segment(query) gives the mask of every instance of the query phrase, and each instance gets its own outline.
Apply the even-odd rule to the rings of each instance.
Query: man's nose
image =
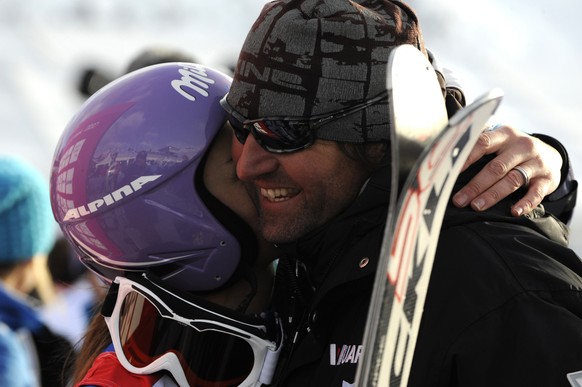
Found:
[[[249,134],[244,144],[240,144],[235,138],[233,142],[233,157],[236,164],[236,171],[238,178],[244,181],[251,181],[267,174],[274,172],[279,167],[279,162],[276,154],[265,150],[258,143],[252,134]]]

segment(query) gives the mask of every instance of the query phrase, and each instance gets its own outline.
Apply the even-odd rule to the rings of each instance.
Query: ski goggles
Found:
[[[229,116],[228,120],[238,141],[243,145],[249,134],[253,135],[258,144],[266,150],[273,153],[287,153],[304,149],[312,145],[316,138],[315,133],[317,129],[324,125],[365,109],[385,99],[388,95],[388,91],[384,91],[375,97],[358,104],[329,113],[307,117],[292,117],[288,116],[268,117],[253,119],[247,119],[235,110],[227,101],[227,96],[221,99],[220,104]]]
[[[191,294],[168,290],[143,273],[126,278],[117,276],[111,286],[102,309],[118,359],[125,369],[136,374],[149,374],[161,371],[169,371],[179,386],[221,387],[226,386],[257,386],[271,383],[281,347],[276,344],[277,339],[271,339],[273,329],[268,329],[266,320],[260,318],[238,314],[231,310],[195,297]]]

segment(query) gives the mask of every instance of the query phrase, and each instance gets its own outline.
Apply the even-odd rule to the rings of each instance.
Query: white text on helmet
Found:
[[[213,84],[216,82],[209,78],[204,69],[204,68],[195,66],[187,67],[185,66],[178,71],[182,77],[171,82],[172,87],[180,94],[189,100],[194,101],[196,100],[195,92],[196,93],[204,97],[208,97],[209,93],[205,90],[209,88],[208,84]]]
[[[152,175],[150,176],[141,176],[134,180],[129,184],[123,186],[111,193],[106,195],[102,198],[93,201],[87,204],[68,210],[63,220],[64,221],[72,219],[77,219],[95,212],[103,205],[109,206],[132,194],[142,188],[142,186],[157,179],[163,175]]]

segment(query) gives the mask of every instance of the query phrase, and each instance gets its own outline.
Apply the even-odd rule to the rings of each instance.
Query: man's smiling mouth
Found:
[[[280,202],[288,200],[295,196],[300,191],[296,189],[284,188],[278,188],[272,189],[260,188],[260,192],[262,197],[266,198],[269,202]]]

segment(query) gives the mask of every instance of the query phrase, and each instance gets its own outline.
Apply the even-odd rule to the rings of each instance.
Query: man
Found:
[[[281,385],[346,386],[354,382],[372,285],[386,218],[389,191],[388,102],[383,94],[388,56],[392,47],[410,43],[426,54],[416,16],[410,8],[397,1],[286,1],[269,2],[251,29],[241,51],[231,90],[223,102],[236,136],[232,149],[238,176],[245,182],[259,212],[263,236],[285,249],[289,256],[279,262],[275,306],[285,317],[289,342],[288,361],[282,364]],[[534,177],[537,165],[528,158],[532,149],[519,156],[496,145],[502,136],[514,136],[516,142],[534,144],[539,153],[550,154],[549,147],[505,127],[501,132],[486,132],[483,139],[492,143],[473,151],[472,162],[487,152],[501,152],[478,176],[472,168],[459,180],[468,185],[454,198],[460,207],[470,204],[479,211],[489,207],[530,180],[529,189],[520,201],[521,190],[485,213],[449,208],[434,267],[440,277],[432,281],[413,366],[410,385],[485,385],[566,384],[566,373],[576,371],[576,360],[582,358],[582,338],[579,332],[581,310],[582,268],[575,254],[565,248],[565,229],[553,217],[545,215],[538,202],[559,185],[546,169]],[[534,329],[524,329],[522,338],[518,334],[526,316],[545,322],[543,333],[552,337],[540,344]],[[522,311],[517,323],[503,330],[512,313],[488,313],[505,309]],[[562,198],[558,212],[566,212],[575,196],[575,183],[568,196]],[[455,96],[441,77],[449,106]],[[456,249],[454,236],[462,233],[467,239]],[[476,260],[484,269],[484,278],[470,265]],[[486,299],[488,289],[494,295],[484,308],[476,302]],[[492,316],[490,324],[471,330],[480,321]],[[492,165],[501,166],[497,178],[491,173]],[[543,275],[536,277],[536,266],[544,264]],[[567,162],[556,164],[554,171],[561,166],[567,175]],[[550,303],[558,312],[553,316],[545,305]],[[559,350],[552,352],[551,341],[557,342]],[[523,177],[515,166],[527,169]],[[466,264],[457,270],[455,264],[460,261]],[[570,341],[574,348],[560,348]],[[510,359],[503,357],[509,353],[519,355]],[[470,288],[471,280],[481,287]],[[563,299],[554,296],[558,288]],[[487,245],[484,235],[494,241]],[[478,358],[482,346],[485,357]],[[541,366],[530,370],[530,363]]]

